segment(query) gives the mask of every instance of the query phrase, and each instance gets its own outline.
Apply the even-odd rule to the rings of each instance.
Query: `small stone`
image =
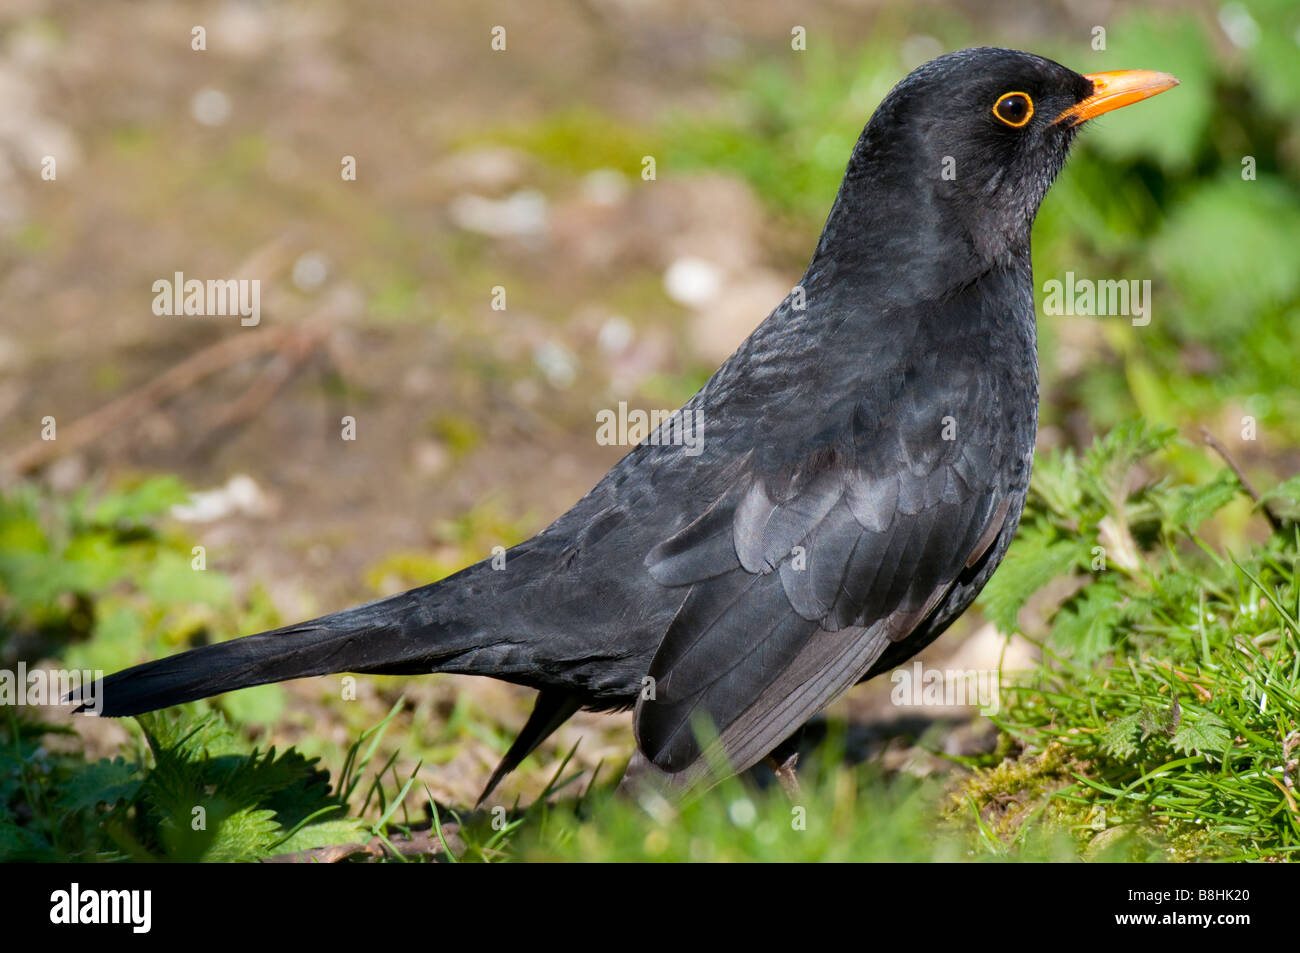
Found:
[[[694,256],[684,256],[672,261],[664,275],[664,286],[669,297],[683,305],[694,308],[702,307],[715,299],[721,289],[722,277],[720,270],[710,262]]]
[[[191,101],[191,112],[194,119],[202,125],[214,127],[223,125],[229,118],[232,111],[232,107],[229,97],[222,91],[212,88],[204,88],[196,93]]]

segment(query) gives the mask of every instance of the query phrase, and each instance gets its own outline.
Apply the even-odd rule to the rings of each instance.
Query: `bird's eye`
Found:
[[[1016,91],[1003,94],[996,102],[993,108],[993,113],[1000,121],[1009,126],[1017,128],[1025,126],[1033,116],[1034,108],[1032,99],[1025,93]]]

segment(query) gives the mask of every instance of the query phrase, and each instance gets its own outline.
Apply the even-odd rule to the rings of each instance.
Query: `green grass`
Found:
[[[1300,749],[1299,527],[1286,521],[1261,544],[1228,550],[1212,544],[1216,515],[1246,503],[1227,471],[1192,487],[1133,475],[1153,463],[1150,454],[1180,450],[1170,435],[1133,428],[1117,431],[1078,461],[1069,454],[1041,461],[1016,554],[981,597],[985,609],[1007,627],[1014,627],[1022,606],[1048,582],[1032,572],[1033,564],[1055,559],[1053,578],[1068,577],[1076,588],[1047,613],[1042,665],[1015,689],[995,721],[1030,757],[1054,750],[1070,763],[1070,783],[1052,796],[1086,813],[1079,834],[1090,839],[1117,828],[1155,832],[1174,859],[1286,859],[1300,847],[1295,752]]]

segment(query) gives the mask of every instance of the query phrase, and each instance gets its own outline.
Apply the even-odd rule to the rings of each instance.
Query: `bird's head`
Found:
[[[851,213],[827,224],[852,230],[852,218],[877,230],[876,239],[904,245],[939,240],[945,248],[969,258],[968,267],[982,268],[1028,248],[1029,232],[1042,199],[1062,167],[1080,125],[1091,118],[1170,89],[1179,81],[1169,74],[1132,70],[1083,75],[1035,54],[995,48],[977,48],[944,55],[914,70],[887,95],[865,128],[850,162],[836,211]],[[960,262],[949,260],[941,266],[951,269]],[[880,234],[880,229],[895,235],[894,241]]]

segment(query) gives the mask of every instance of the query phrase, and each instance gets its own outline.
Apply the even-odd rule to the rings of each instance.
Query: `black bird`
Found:
[[[798,284],[665,428],[703,422],[698,454],[663,428],[624,457],[585,497],[537,536],[506,551],[503,569],[486,560],[432,585],[320,618],[136,666],[103,681],[100,713],[122,717],[271,681],[344,672],[402,675],[445,672],[490,676],[538,689],[535,709],[483,794],[577,710],[634,709],[637,747],[627,774],[681,788],[712,777],[718,754],[737,772],[768,755],[830,701],[857,682],[894,667],[933,641],[975,598],[1003,557],[1016,529],[1028,487],[1036,432],[1038,378],[1029,231],[1082,121],[1176,86],[1173,76],[1139,70],[1081,75],[1038,55],[984,47],[945,55],[916,69],[886,96],[862,132],[808,268]]]

